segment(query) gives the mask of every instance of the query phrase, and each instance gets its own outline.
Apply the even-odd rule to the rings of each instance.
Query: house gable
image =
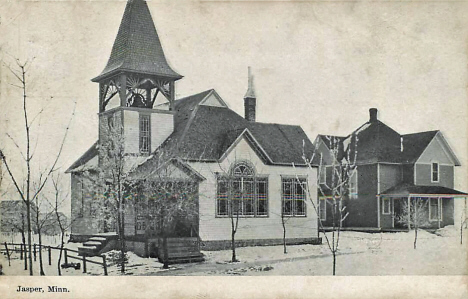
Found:
[[[416,164],[429,164],[433,162],[438,162],[439,164],[452,165],[458,166],[460,163],[443,136],[441,132],[438,132],[424,150],[419,158],[417,159]]]

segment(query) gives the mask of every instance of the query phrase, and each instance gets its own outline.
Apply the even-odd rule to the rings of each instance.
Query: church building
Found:
[[[313,156],[314,146],[300,126],[258,122],[256,116],[257,100],[250,68],[248,74],[247,91],[243,99],[245,108],[244,117],[229,108],[228,103],[213,89],[177,99],[175,95],[175,82],[183,78],[168,63],[146,2],[142,0],[128,0],[126,7],[108,62],[101,74],[91,80],[99,84],[99,138],[66,172],[71,174],[72,220],[71,235],[78,240],[114,231],[116,226],[108,225],[98,214],[96,202],[97,191],[89,181],[87,173],[105,167],[102,161],[100,147],[109,136],[112,128],[119,127],[126,163],[124,169],[131,180],[162,180],[173,182],[190,182],[190,189],[196,196],[197,203],[189,225],[185,224],[172,232],[174,237],[197,237],[202,249],[230,248],[233,214],[238,222],[236,241],[239,246],[283,244],[283,223],[286,231],[286,239],[289,244],[318,243],[318,221],[315,206],[317,202],[317,168],[312,166],[307,159]],[[132,242],[151,243],[154,238],[158,238],[158,216],[153,215],[150,208],[139,206],[137,196],[127,202],[125,220],[125,233]],[[161,175],[161,166],[166,170],[165,174]]]

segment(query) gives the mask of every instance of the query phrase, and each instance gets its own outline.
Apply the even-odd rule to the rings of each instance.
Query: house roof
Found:
[[[415,133],[411,134],[401,135],[403,147],[402,158],[402,162],[415,163],[435,136],[439,131],[437,130],[435,131],[431,131]]]
[[[272,164],[290,164],[304,165],[303,148],[307,157],[312,155],[313,145],[300,126],[286,125],[267,123],[249,122],[233,111],[226,107],[219,107],[200,105],[204,98],[213,91],[209,90],[183,99],[175,101],[175,126],[174,131],[162,146],[161,149],[177,150],[178,155],[184,159],[195,160],[218,160],[239,136],[248,128],[249,133],[248,140],[256,148],[267,154],[271,161],[266,161]]]
[[[183,77],[175,72],[169,65],[165,57],[163,49],[149,10],[146,1],[140,0],[128,0],[125,10],[111,53],[108,63],[100,75],[91,80],[95,82],[110,76],[120,71],[127,71],[159,76],[175,79],[179,79]]]
[[[346,137],[336,136],[330,136],[341,142],[340,154],[348,147],[353,137],[357,138],[357,164],[380,163],[414,163],[419,159],[426,148],[436,135],[440,135],[443,143],[449,154],[454,161],[456,166],[460,165],[459,161],[441,134],[438,130],[401,135],[397,132],[376,118],[376,110],[373,118],[371,115],[371,119],[359,127]],[[328,135],[318,135],[328,148],[332,147],[330,139]],[[352,150],[356,149],[352,146]]]
[[[347,139],[354,135],[357,136],[357,163],[400,162],[401,151],[400,150],[400,135],[388,126],[379,120],[368,121],[350,134]]]
[[[468,194],[451,188],[440,186],[424,186],[416,185],[412,184],[402,183],[391,188],[381,193],[381,195],[399,196],[420,195],[439,195],[443,196],[446,195],[468,195]]]
[[[98,142],[96,141],[85,153],[68,168],[65,172],[65,173],[69,173],[74,171],[75,170],[79,167],[86,164],[87,163],[92,159],[98,155],[98,150],[97,145],[98,147]]]

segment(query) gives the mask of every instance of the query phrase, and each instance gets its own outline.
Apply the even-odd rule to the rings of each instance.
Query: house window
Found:
[[[351,170],[349,181],[349,198],[352,199],[357,199],[358,197],[358,177],[357,168],[353,169],[355,170]]]
[[[429,198],[429,220],[432,221],[436,221],[441,220],[442,211],[442,207],[443,206],[439,205],[439,199],[437,198]]]
[[[390,198],[383,198],[382,201],[382,214],[387,215],[391,214],[391,203]]]
[[[140,115],[139,118],[139,145],[140,153],[145,154],[149,154],[150,150],[150,115]]]
[[[325,221],[326,219],[326,207],[327,199],[325,198],[323,198],[319,200],[319,214],[320,220]]]
[[[322,166],[320,167],[319,182],[321,184],[325,184],[326,182],[326,171],[327,167],[326,166]]]
[[[216,216],[227,216],[234,215],[259,217],[268,216],[268,178],[255,178],[253,169],[249,166],[243,163],[241,163],[232,170],[232,177],[219,177],[217,184],[217,201]]]
[[[282,200],[283,198],[282,212],[284,216],[306,216],[306,206],[305,202],[306,198],[307,182],[305,178],[291,178],[282,178]]]
[[[439,182],[439,164],[436,162],[434,162],[433,161],[431,169],[432,168],[431,172],[432,176],[431,177],[431,182]]]
[[[78,193],[81,203],[80,201],[80,206],[78,214],[78,217],[83,217],[84,215],[84,200],[83,183],[81,178],[80,180],[77,184]]]

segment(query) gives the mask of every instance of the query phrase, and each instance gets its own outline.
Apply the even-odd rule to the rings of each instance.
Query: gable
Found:
[[[253,143],[249,141],[246,136],[248,134],[241,134],[239,137],[225,153],[222,157],[220,162],[224,164],[225,162],[229,163],[226,165],[231,165],[235,161],[246,160],[250,162],[255,166],[265,165],[265,158],[260,156],[251,144]]]
[[[333,155],[330,152],[330,150],[323,140],[318,136],[315,143],[316,149],[317,160],[319,164],[324,165],[331,165],[334,159]]]
[[[212,92],[208,95],[201,101],[199,105],[202,105],[216,107],[222,107],[227,108],[227,105],[221,98],[213,89]]]
[[[441,164],[458,165],[459,163],[457,159],[454,155],[441,133],[439,131],[427,146],[419,158],[415,163],[425,164],[429,164],[432,162],[437,162]]]

